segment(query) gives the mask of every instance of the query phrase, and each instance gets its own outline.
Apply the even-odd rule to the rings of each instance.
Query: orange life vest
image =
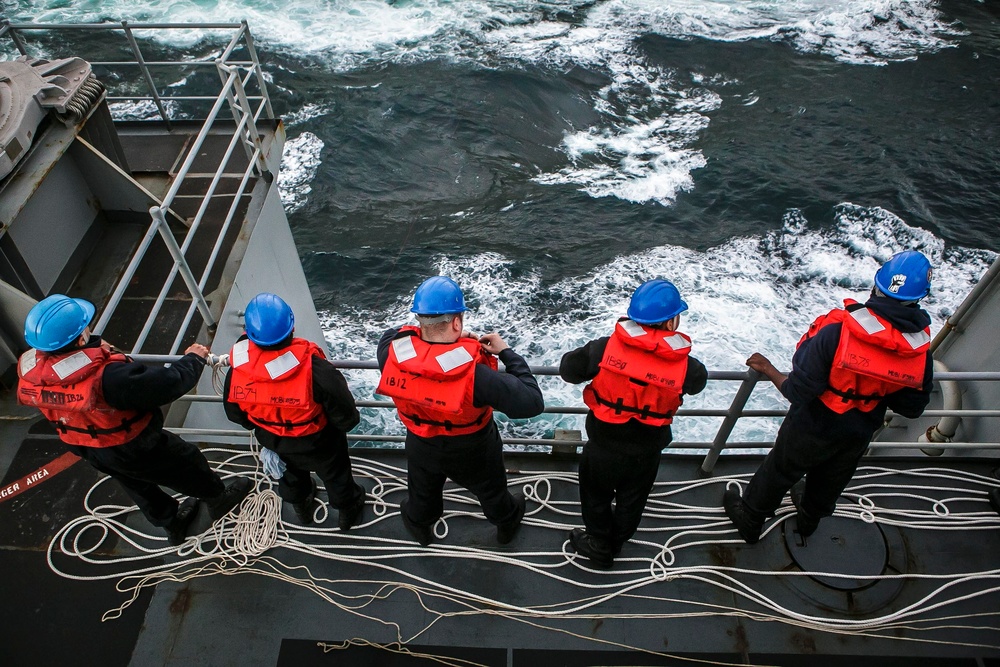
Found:
[[[682,333],[650,328],[627,319],[619,321],[609,339],[597,374],[583,392],[584,401],[598,419],[609,423],[622,424],[633,418],[649,426],[663,426],[671,423],[673,415],[682,403],[682,390],[687,370],[691,339]]]
[[[228,400],[236,404],[246,413],[251,422],[269,432],[282,437],[300,437],[318,432],[326,426],[327,420],[323,407],[313,399],[312,357],[325,358],[324,352],[315,344],[302,338],[293,338],[288,346],[275,350],[264,350],[248,339],[237,341],[230,353],[231,373]]]
[[[842,414],[853,408],[866,413],[872,411],[886,395],[907,387],[919,388],[923,386],[927,350],[931,339],[929,328],[913,333],[903,333],[896,329],[886,320],[854,300],[845,299],[845,309],[836,309],[816,319],[800,340],[797,347],[817,333],[822,327],[835,323],[842,323],[839,342],[830,371],[829,387],[819,398],[830,410]]]
[[[125,355],[111,352],[103,347],[92,347],[57,355],[32,349],[24,353],[19,359],[17,399],[23,405],[37,407],[56,429],[61,440],[67,444],[99,448],[122,445],[134,439],[150,423],[152,413],[112,408],[104,399],[102,387],[103,374],[107,364],[129,361]]]
[[[420,339],[418,327],[405,326],[400,329],[400,335],[392,341],[376,393],[391,397],[396,406],[400,418],[409,431],[424,438],[446,435],[454,436],[473,433],[483,428],[492,417],[492,407],[474,407],[473,402],[475,371],[477,364],[486,365],[494,370],[499,369],[496,357],[485,352],[477,339],[463,338],[452,344],[432,344]]]

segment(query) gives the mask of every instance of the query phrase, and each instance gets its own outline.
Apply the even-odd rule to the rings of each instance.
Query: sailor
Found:
[[[675,286],[668,280],[658,279],[645,282],[634,291],[625,317],[619,319],[611,336],[601,337],[563,355],[560,365],[560,376],[569,383],[589,382],[582,395],[589,410],[585,424],[589,438],[584,447],[578,471],[582,516],[586,529],[574,528],[568,535],[573,549],[599,568],[609,568],[622,547],[635,534],[658,471],[661,452],[672,441],[671,422],[685,395],[698,394],[707,383],[707,370],[702,363],[690,355],[691,339],[679,331],[680,314],[688,309]]]
[[[782,374],[760,353],[753,354],[745,363],[766,376],[791,403],[773,447],[742,495],[735,489],[727,489],[723,498],[724,510],[748,545],[758,542],[764,521],[772,515],[789,489],[796,509],[797,530],[804,538],[814,533],[821,518],[832,515],[838,498],[852,477],[876,430],[882,426],[887,408],[907,418],[917,418],[928,404],[932,385],[932,356],[930,350],[929,316],[917,303],[929,293],[932,273],[928,259],[918,251],[904,251],[893,256],[876,272],[870,297],[863,305],[847,298],[843,309],[836,309],[816,319],[798,343],[789,375]]]
[[[443,514],[443,487],[448,477],[477,496],[487,519],[496,526],[496,540],[501,544],[509,543],[517,532],[525,511],[525,495],[508,491],[502,455],[502,442],[492,415],[494,408],[513,418],[530,418],[541,413],[544,406],[541,392],[526,362],[496,332],[477,337],[462,328],[467,309],[461,288],[449,277],[437,276],[425,280],[415,292],[412,309],[420,326],[405,326],[386,330],[378,344],[377,357],[382,373],[376,393],[391,397],[407,430],[405,445],[408,464],[408,497],[401,502],[401,518],[407,530],[420,545],[427,546],[433,539],[432,527]],[[506,373],[499,373],[497,358],[505,364]]]
[[[25,319],[25,340],[33,347],[19,358],[18,402],[39,408],[69,450],[118,481],[152,525],[166,529],[170,545],[181,545],[197,510],[199,498],[205,501],[213,522],[236,508],[254,487],[250,479],[239,476],[227,486],[196,446],[163,429],[164,417],[159,407],[175,400],[195,387],[210,351],[203,345],[193,344],[185,351],[185,355],[167,368],[136,363],[97,336],[92,336],[89,324],[96,310],[93,303],[55,293],[36,304]],[[159,487],[165,486],[189,497],[182,504]]]
[[[279,482],[279,493],[284,501],[291,504],[299,521],[305,526],[314,522],[317,486],[310,473],[314,471],[324,484],[331,506],[339,510],[338,526],[344,532],[360,522],[365,502],[365,490],[353,477],[346,434],[360,422],[360,416],[345,378],[325,357],[324,352],[315,343],[294,336],[294,314],[286,302],[274,293],[260,293],[249,302],[244,317],[246,335],[240,337],[230,352],[231,368],[225,380],[223,396],[226,415],[231,421],[253,430],[260,444],[278,455],[286,468]]]

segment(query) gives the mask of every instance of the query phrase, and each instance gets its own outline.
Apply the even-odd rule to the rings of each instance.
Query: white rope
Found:
[[[239,509],[178,548],[167,547],[165,537],[126,526],[125,521],[137,508],[95,503],[94,497],[107,477],[95,484],[84,500],[86,513],[66,524],[48,546],[49,567],[62,576],[79,580],[115,579],[130,599],[104,615],[116,619],[146,588],[164,581],[179,582],[205,576],[248,574],[275,578],[307,589],[344,611],[394,627],[400,644],[411,642],[440,620],[456,615],[495,614],[534,625],[545,619],[595,618],[674,618],[708,614],[778,622],[818,631],[937,643],[924,633],[949,627],[984,632],[985,641],[994,641],[998,613],[936,615],[961,602],[1000,593],[1000,569],[977,572],[949,571],[946,559],[940,572],[865,575],[788,570],[772,571],[707,564],[707,549],[723,545],[744,545],[720,506],[683,502],[708,485],[716,488],[720,500],[724,488],[745,486],[751,474],[658,483],[650,497],[640,530],[613,570],[600,571],[568,549],[564,532],[579,525],[579,502],[556,497],[577,497],[575,490],[555,489],[578,484],[574,472],[525,471],[510,475],[509,485],[523,490],[528,501],[525,525],[552,532],[550,551],[496,551],[443,542],[453,521],[484,520],[476,499],[461,489],[445,489],[446,511],[434,528],[438,541],[423,549],[403,536],[398,507],[406,492],[405,470],[378,461],[352,458],[355,475],[370,480],[368,521],[346,533],[325,525],[329,504],[319,501],[313,526],[301,526],[281,520],[282,503],[260,465],[252,438],[250,450],[206,449],[223,477],[240,474],[252,477],[257,487]],[[1000,529],[1000,518],[988,508],[986,493],[997,481],[974,473],[936,468],[897,470],[867,465],[859,469],[834,516],[911,530],[960,531]],[[770,589],[765,580],[806,576],[848,579],[922,581],[930,585],[928,593],[897,610],[865,619],[824,617],[789,607],[763,593]],[[416,558],[492,562],[496,567],[517,568],[529,591],[533,576],[549,579],[563,586],[539,588],[582,592],[564,599],[527,602],[492,598],[408,572],[406,564]],[[366,613],[368,606],[404,591],[414,594],[433,618],[426,626],[405,632],[397,622]],[[675,580],[696,581],[728,592],[753,606],[754,610],[709,604],[695,599],[671,599],[651,594]],[[368,581],[315,577],[308,567],[286,565],[277,557],[287,549],[319,560],[364,565],[375,575]],[[646,614],[598,613],[602,604],[622,595],[690,610]],[[767,525],[762,539],[778,539],[770,534],[796,512],[787,499]],[[133,549],[136,555],[108,557],[100,546],[113,536]],[[365,528],[390,520],[400,538],[377,537]],[[975,617],[988,617],[995,625],[954,625]],[[893,499],[926,506],[918,509],[893,508]],[[360,585],[368,592],[350,595],[347,591]],[[1000,647],[969,641],[961,645]],[[926,483],[929,479],[942,480],[940,487]]]

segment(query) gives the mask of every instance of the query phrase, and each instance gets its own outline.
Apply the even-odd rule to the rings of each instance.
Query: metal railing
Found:
[[[747,418],[772,418],[786,416],[787,409],[746,409],[746,405],[763,376],[755,371],[717,371],[709,370],[708,381],[736,381],[740,383],[728,408],[680,408],[675,415],[682,417],[722,417],[722,422],[712,441],[696,442],[674,441],[669,448],[673,450],[683,449],[708,450],[700,468],[703,474],[710,475],[723,450],[765,449],[773,446],[774,441],[730,441],[733,430],[739,420]],[[1000,418],[1000,409],[940,409],[924,411],[922,417]],[[949,372],[934,373],[934,381],[1000,381],[1000,372]],[[583,443],[579,440],[550,438],[527,438],[503,437],[503,443],[513,445],[545,445],[555,447],[576,446]],[[173,429],[178,434],[226,437],[239,437],[247,433],[242,429],[182,429]],[[348,440],[358,442],[404,442],[405,435],[359,434],[349,433]],[[334,360],[330,363],[341,370],[378,370],[376,361],[348,360]],[[586,415],[590,410],[585,406],[545,405],[542,414],[571,415]],[[916,449],[928,443],[893,441],[873,441],[870,448],[875,450]],[[1000,442],[949,442],[945,446],[950,449],[1000,449]],[[391,400],[356,400],[358,408],[396,409]],[[150,363],[168,363],[178,360],[180,356],[154,355],[134,355],[134,360]],[[183,401],[221,403],[222,396],[189,394],[179,399]],[[531,373],[541,376],[559,376],[556,366],[530,366]],[[886,417],[894,417],[890,410]]]
[[[192,299],[185,318],[169,352],[176,353],[197,309],[210,332],[217,324],[204,295],[204,291],[221,249],[223,241],[239,209],[240,201],[256,178],[263,178],[268,185],[274,181],[265,159],[264,139],[258,128],[261,118],[275,119],[255,45],[247,23],[157,24],[120,22],[96,24],[35,24],[4,21],[0,25],[0,38],[9,37],[20,55],[30,55],[24,35],[34,32],[97,32],[118,33],[125,38],[134,59],[122,61],[89,61],[93,67],[101,67],[121,75],[124,82],[131,83],[138,74],[148,95],[113,95],[109,89],[107,101],[153,101],[167,131],[171,130],[170,104],[177,101],[212,103],[197,135],[188,143],[183,160],[162,200],[150,209],[151,222],[94,326],[95,333],[102,333],[110,321],[156,236],[161,237],[173,261],[173,265],[132,348],[134,353],[141,350],[162,308],[173,281],[179,273]],[[205,189],[184,197],[201,197],[201,203],[193,219],[189,220],[182,242],[178,243],[167,221],[167,213],[177,216],[171,208],[191,172],[196,159],[210,134],[219,133],[218,116],[226,106],[230,109],[236,128],[220,130],[232,133],[228,147],[219,160]],[[229,30],[234,31],[220,55],[208,60],[146,61],[135,32],[160,30]],[[187,254],[223,177],[240,177],[238,189],[231,193],[232,203],[215,239],[212,251],[200,277],[196,278],[187,260]],[[158,88],[152,72],[152,68],[191,68],[214,67],[220,75],[220,89],[213,95],[164,95]],[[227,167],[237,146],[242,144],[249,164],[242,173],[227,173]],[[248,88],[255,88],[258,94],[248,94]]]

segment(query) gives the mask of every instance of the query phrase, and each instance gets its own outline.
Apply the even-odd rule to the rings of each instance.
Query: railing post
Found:
[[[27,56],[28,54],[26,48],[17,31],[10,23],[9,19],[3,19],[3,25],[4,25],[16,47],[22,56]]]
[[[700,470],[701,475],[708,476],[712,474],[715,465],[745,406],[755,386],[762,376],[758,371],[750,369],[741,384],[706,456]]]
[[[247,116],[247,126],[245,131],[250,139],[257,161],[256,166],[260,176],[265,177],[269,172],[264,155],[263,143],[260,135],[256,127],[254,116],[249,100],[246,95],[241,76],[237,76],[234,84],[236,96],[243,114]]]
[[[257,75],[256,77],[264,102],[268,118],[272,119],[275,117],[268,92],[261,71],[259,59],[247,21],[242,20],[243,27],[242,31],[249,54]]]
[[[239,102],[231,89],[226,92],[226,99],[229,105],[232,116],[237,127],[241,124],[243,117],[248,116],[247,112],[240,108]],[[227,65],[221,58],[216,61],[216,66],[221,80],[226,81],[233,78],[234,86],[240,79],[239,72]],[[251,141],[249,144],[241,135],[240,142],[254,171],[259,171],[254,155],[254,149]]]
[[[121,23],[132,49],[134,55],[149,88],[155,104],[168,130],[171,130],[170,120],[163,105],[150,72],[145,62],[138,45],[131,30],[128,26],[128,21],[123,20]]]
[[[162,208],[155,206],[150,208],[150,213],[156,223],[160,233],[183,279],[187,286],[192,297],[196,302],[209,331],[213,331],[217,324],[185,258],[166,221]]]

